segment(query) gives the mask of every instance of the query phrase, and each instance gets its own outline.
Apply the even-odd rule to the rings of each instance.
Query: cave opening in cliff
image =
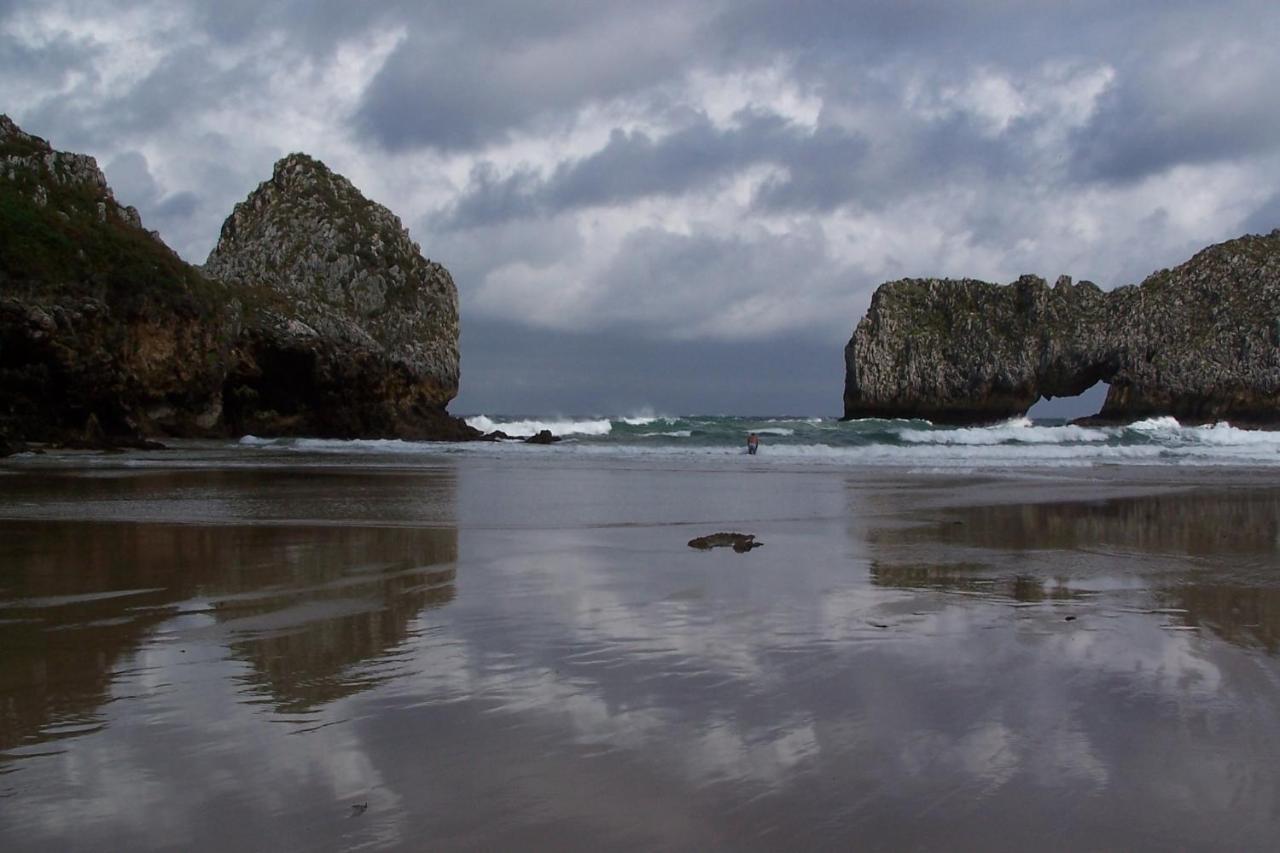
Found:
[[[1109,386],[1105,381],[1098,381],[1079,395],[1071,396],[1058,396],[1051,399],[1041,398],[1028,410],[1027,417],[1034,419],[1059,419],[1068,420],[1095,415],[1101,411]]]

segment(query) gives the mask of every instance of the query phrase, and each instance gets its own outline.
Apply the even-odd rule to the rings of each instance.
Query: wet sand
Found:
[[[147,457],[23,459],[0,466],[0,850],[620,849],[1272,849],[1280,822],[1280,490],[1262,473],[1134,468],[955,476],[880,470],[450,457],[395,465],[333,455],[259,461],[232,450]],[[691,550],[688,539],[724,529],[756,534],[766,545],[748,553]]]

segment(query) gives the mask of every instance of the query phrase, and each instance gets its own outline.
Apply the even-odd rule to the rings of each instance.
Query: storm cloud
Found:
[[[291,150],[316,155],[401,216],[429,256],[453,270],[463,308],[463,410],[628,407],[836,411],[842,384],[840,350],[878,283],[906,275],[972,276],[1005,282],[1023,273],[1076,275],[1112,287],[1179,262],[1207,243],[1280,226],[1280,6],[1255,0],[1051,4],[997,0],[835,3],[829,0],[631,3],[591,0],[443,2],[222,2],[10,0],[0,3],[0,110],[56,146],[97,155],[119,197],[191,262],[203,262],[226,215]]]

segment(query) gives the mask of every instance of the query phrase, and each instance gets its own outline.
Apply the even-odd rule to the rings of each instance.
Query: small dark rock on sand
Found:
[[[688,542],[689,547],[701,550],[707,550],[718,547],[732,547],[735,552],[744,553],[765,543],[755,541],[755,534],[744,534],[733,532],[720,532],[713,534],[693,539]]]

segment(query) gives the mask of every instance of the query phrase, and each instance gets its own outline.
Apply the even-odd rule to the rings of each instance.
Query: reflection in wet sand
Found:
[[[988,567],[975,563],[933,564],[914,564],[888,563],[873,559],[870,568],[871,579],[875,585],[908,589],[939,589],[965,592],[977,595],[1001,596],[1025,603],[1078,598],[1080,594],[1069,587],[1028,575],[999,576],[990,574]]]
[[[1226,492],[1190,490],[1130,497],[1067,502],[1040,502],[968,507],[956,511],[942,524],[886,533],[896,542],[929,540],[1016,551],[1094,549],[1130,550],[1150,554],[1172,554],[1192,557],[1273,554],[1280,545],[1280,492],[1252,489]]]
[[[652,465],[461,462],[453,469],[385,472],[319,457],[323,470],[116,472],[89,477],[9,478],[9,503],[0,502],[0,633],[21,655],[1,655],[6,748],[0,756],[0,848],[66,851],[112,844],[132,850],[491,849],[1271,849],[1280,827],[1280,691],[1276,657],[1256,651],[1271,588],[1265,534],[1241,533],[1229,549],[1182,529],[1221,507],[1199,483],[1123,485],[1128,494],[1049,504],[1063,484],[1036,482],[1037,501],[988,507],[961,478],[849,476],[845,471],[682,470]],[[692,534],[747,529],[769,544],[748,554],[693,551]],[[1234,503],[1231,525],[1265,529],[1275,493],[1263,485]],[[1007,491],[1005,482],[986,482],[982,495]],[[1213,593],[1192,605],[1185,591]],[[1093,490],[1077,478],[1066,493]]]
[[[453,528],[395,528],[114,523],[63,521],[0,521],[0,704],[0,753],[25,754],[42,751],[39,744],[96,730],[103,722],[98,710],[112,699],[112,685],[132,670],[137,652],[147,644],[193,641],[218,644],[252,666],[242,680],[282,709],[306,710],[375,685],[387,676],[369,665],[404,643],[412,621],[426,608],[448,603],[453,598],[458,536]]]
[[[943,589],[1010,598],[1019,602],[1066,600],[1139,587],[1150,609],[1177,615],[1186,627],[1206,627],[1230,642],[1278,651],[1280,641],[1280,490],[1243,489],[1228,491],[1191,490],[1081,502],[1047,502],[952,508],[919,525],[879,527],[868,537],[878,551],[894,557],[872,559],[872,582],[890,587]]]

